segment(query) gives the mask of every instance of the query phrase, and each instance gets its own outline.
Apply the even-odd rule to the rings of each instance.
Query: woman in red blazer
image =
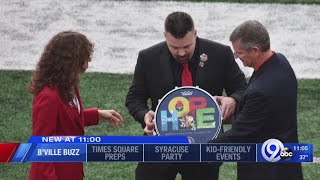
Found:
[[[84,135],[84,126],[97,125],[100,119],[106,119],[116,128],[123,123],[123,119],[120,114],[113,110],[100,110],[96,108],[83,109],[81,100],[77,86],[80,80],[80,75],[85,72],[88,67],[88,62],[90,62],[93,51],[93,44],[83,34],[68,31],[59,33],[53,37],[45,48],[31,79],[29,85],[29,92],[33,94],[34,98],[32,108],[32,136],[80,136]],[[29,179],[34,180],[46,179],[55,180],[61,179],[74,180],[79,180],[83,179],[83,163],[32,163],[30,172]]]

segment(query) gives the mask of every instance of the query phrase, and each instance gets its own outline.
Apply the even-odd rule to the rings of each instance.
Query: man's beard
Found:
[[[189,57],[185,56],[186,57],[176,57],[176,60],[180,63],[185,63],[189,61]]]

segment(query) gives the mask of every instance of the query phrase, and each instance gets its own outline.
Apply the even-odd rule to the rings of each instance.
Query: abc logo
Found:
[[[290,152],[288,151],[289,149],[285,149],[284,146],[281,141],[280,141],[276,139],[270,139],[266,141],[265,141],[262,146],[261,149],[261,153],[264,159],[270,162],[275,162],[279,161],[283,157],[291,155],[292,157],[292,153],[291,149]],[[283,154],[281,155],[282,152]],[[285,157],[288,158],[290,157]],[[283,152],[282,151],[283,149]]]
[[[292,150],[286,147],[287,148],[284,148],[282,149],[280,154],[280,158],[284,160],[290,160],[291,158],[292,156],[293,158],[293,154]]]

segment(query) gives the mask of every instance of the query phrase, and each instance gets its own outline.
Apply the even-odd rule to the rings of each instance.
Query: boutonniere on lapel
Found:
[[[208,60],[208,56],[204,53],[200,55],[200,59],[199,66],[202,67],[204,66],[206,61]]]

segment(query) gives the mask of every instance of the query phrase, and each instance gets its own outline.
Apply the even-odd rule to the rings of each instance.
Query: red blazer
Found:
[[[32,136],[80,136],[84,135],[84,126],[95,125],[99,123],[98,108],[83,109],[78,89],[76,86],[75,90],[80,106],[80,114],[76,105],[70,104],[62,99],[57,88],[50,89],[49,87],[44,87],[34,98],[32,108]],[[32,163],[29,176],[29,180],[43,180],[41,179],[52,180],[64,179],[71,180],[82,180],[83,176],[83,163]]]

